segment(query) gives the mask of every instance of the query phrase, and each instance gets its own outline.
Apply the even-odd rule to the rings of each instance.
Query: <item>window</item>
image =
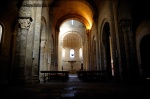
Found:
[[[1,23],[0,26],[0,44],[2,40],[2,33],[3,31]]]
[[[74,25],[74,20],[71,20],[71,25]]]
[[[70,58],[74,58],[74,50],[72,48],[70,51]]]
[[[62,52],[62,58],[65,59],[65,49],[63,47]]]
[[[79,51],[79,58],[82,59],[82,48],[80,48]]]
[[[2,46],[3,33],[4,29],[3,31],[4,27],[3,29],[3,25],[0,21],[0,52],[1,54]]]

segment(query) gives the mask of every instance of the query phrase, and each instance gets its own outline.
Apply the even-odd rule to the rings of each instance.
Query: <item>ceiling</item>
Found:
[[[65,21],[69,19],[74,19],[79,21],[83,23],[86,27],[86,29],[90,29],[93,23],[93,17],[94,19],[96,12],[97,14],[97,6],[103,1],[101,0],[53,0],[53,2],[51,2],[50,7],[50,14],[52,14],[53,18],[53,23],[54,27],[59,28],[61,24]]]
[[[104,0],[43,0],[43,1],[48,3],[49,7],[49,14],[53,16],[52,22],[53,20],[53,25],[55,28],[59,28],[61,24],[65,21],[69,19],[72,19],[77,20],[81,22],[85,25],[86,29],[90,29],[93,23],[93,19],[98,15],[96,15],[98,12],[98,7],[99,9],[101,5]],[[6,15],[8,16],[12,15],[11,16],[17,17],[18,14],[13,14],[19,10],[21,6],[21,5],[24,0],[2,0],[0,4],[2,6],[6,6],[3,8],[8,8],[6,9],[0,9],[1,14],[3,14],[5,16],[4,14],[8,14]],[[7,18],[7,20],[10,19],[12,18]],[[9,13],[6,12],[10,11],[9,12]],[[13,10],[11,9],[14,8]],[[2,17],[1,15],[0,17]]]
[[[60,33],[59,35],[60,39],[60,43],[62,43],[62,45],[65,49],[66,47],[73,48],[78,48],[76,47],[81,48],[82,46],[82,39],[83,31],[81,30],[85,30],[85,26],[80,22],[75,20],[70,20],[65,22],[61,25],[60,29]]]

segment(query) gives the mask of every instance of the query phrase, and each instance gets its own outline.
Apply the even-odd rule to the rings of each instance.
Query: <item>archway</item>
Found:
[[[49,70],[47,63],[48,56],[47,51],[47,33],[46,35],[47,31],[46,21],[44,17],[42,17],[41,20],[41,29],[40,33],[41,31],[40,38],[40,46],[39,50],[40,48],[39,52],[40,50],[39,54],[40,52],[39,61],[40,61],[39,64],[39,79],[42,80],[43,74],[40,73],[40,71],[47,70]],[[34,49],[33,52],[34,54]]]
[[[150,47],[148,46],[150,42],[150,35],[147,35],[143,37],[140,43],[140,47],[141,59],[142,68],[143,74],[144,79],[149,79],[150,77],[150,59],[149,61],[150,53]]]
[[[71,74],[72,73],[76,73],[74,72],[81,69],[81,64],[83,64],[83,41],[82,43],[85,33],[85,28],[84,24],[83,24],[80,22],[76,20],[72,19],[73,20],[66,20],[65,23],[64,21],[60,27],[59,37],[58,38],[59,40],[58,45],[59,45],[58,48],[58,70],[69,70]],[[72,57],[71,55],[72,51],[74,52]],[[74,62],[72,65],[73,60]]]
[[[110,31],[110,27],[108,22],[107,21],[104,25],[102,34],[102,38],[103,50],[103,55],[102,53],[103,57],[104,65],[103,63],[104,67],[103,65],[102,69],[108,71],[108,76],[111,78],[113,74],[113,64],[112,66],[113,62],[112,64],[113,61],[111,55],[112,55],[111,46],[111,40]]]

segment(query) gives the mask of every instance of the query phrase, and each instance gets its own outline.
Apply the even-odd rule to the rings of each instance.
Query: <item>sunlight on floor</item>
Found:
[[[77,74],[69,74],[69,77],[77,77]]]

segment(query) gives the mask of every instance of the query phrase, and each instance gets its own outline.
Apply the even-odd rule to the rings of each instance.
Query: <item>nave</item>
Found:
[[[78,78],[77,75],[73,74],[74,75],[70,74],[68,80],[64,82],[60,81],[51,81],[44,83],[40,82],[42,83],[36,85],[18,86],[19,85],[13,86],[1,86],[1,93],[2,97],[8,98],[19,99],[83,99],[81,98],[88,99],[122,99],[141,98],[139,97],[144,98],[148,97],[148,92],[150,92],[150,86],[146,85],[138,84],[134,84],[130,85],[126,84],[117,84],[112,81],[102,82],[91,82],[93,81],[87,82],[83,81]]]

